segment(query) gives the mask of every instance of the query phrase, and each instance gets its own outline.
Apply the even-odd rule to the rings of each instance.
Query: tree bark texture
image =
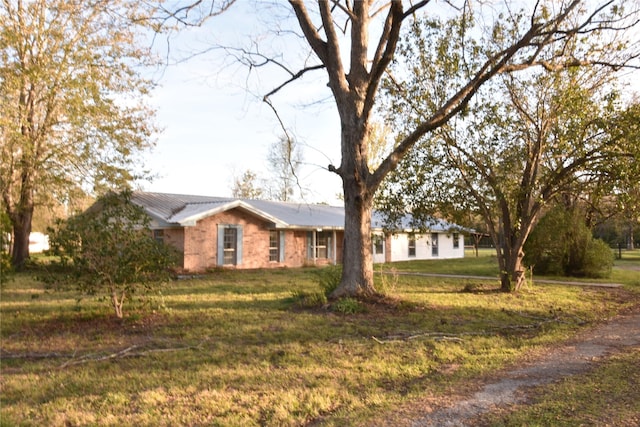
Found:
[[[500,277],[501,287],[501,291],[506,292],[518,291],[524,286],[526,278],[523,262],[524,253],[521,247],[514,251],[503,252],[505,269],[501,269]]]
[[[13,238],[11,252],[11,261],[14,268],[19,271],[24,267],[26,261],[29,257],[29,241],[32,228],[32,222],[34,210],[34,192],[32,182],[34,183],[35,167],[25,167],[21,174],[21,182],[20,195],[15,205],[11,205],[10,189],[5,189],[4,196],[7,212],[12,224],[13,230]]]
[[[13,226],[13,239],[11,253],[11,260],[13,267],[17,270],[21,270],[24,266],[26,261],[29,257],[29,241],[31,230],[31,226],[33,214],[33,204],[29,207],[25,207],[20,213],[14,215]]]
[[[369,296],[376,293],[373,282],[373,265],[371,231],[371,217],[373,202],[372,193],[366,184],[366,175],[359,168],[349,164],[354,162],[354,150],[347,150],[352,151],[343,158],[343,165],[348,172],[342,172],[344,193],[345,223],[343,261],[343,271],[341,283],[330,297],[337,298],[348,296]]]

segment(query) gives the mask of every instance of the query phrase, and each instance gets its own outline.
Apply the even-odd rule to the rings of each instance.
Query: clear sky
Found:
[[[249,169],[267,178],[267,150],[283,133],[275,114],[260,97],[285,81],[286,76],[265,68],[255,71],[247,84],[248,68],[230,59],[228,53],[216,50],[170,66],[153,76],[161,84],[154,92],[150,103],[157,111],[157,123],[163,130],[157,137],[156,149],[146,158],[146,166],[157,176],[152,183],[143,185],[143,189],[149,191],[217,196],[231,195],[232,178]],[[338,176],[326,170],[329,163],[339,165],[340,157],[339,119],[326,85],[325,71],[319,70],[313,75],[291,85],[272,98],[287,128],[294,136],[302,148],[305,165],[299,175],[307,194],[304,201],[339,204],[335,196],[341,192],[341,182]],[[243,33],[251,34],[257,28],[248,26],[248,16],[240,8],[217,18],[202,28],[189,30],[172,37],[169,62],[173,62],[215,42],[245,45],[250,41]],[[166,54],[165,39],[155,42],[159,51]]]

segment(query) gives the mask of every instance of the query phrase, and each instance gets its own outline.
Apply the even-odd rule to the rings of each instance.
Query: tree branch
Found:
[[[290,2],[304,35],[311,47],[323,64],[327,65],[328,57],[327,44],[320,36],[310,18],[304,2],[301,0],[290,0]]]
[[[202,11],[203,0],[198,0],[194,2],[173,10],[168,9],[163,6],[158,7],[161,15],[152,19],[160,22],[160,29],[169,21],[173,19],[179,24],[186,27],[196,27],[200,26],[209,18],[220,15],[226,11],[234,4],[236,0],[220,0],[216,8],[216,0],[211,0],[208,10]],[[197,14],[195,19],[191,20],[189,15],[193,12]]]
[[[528,31],[507,48],[489,57],[479,69],[471,80],[457,92],[437,111],[429,118],[420,124],[396,146],[394,150],[384,159],[378,168],[373,174],[370,181],[374,188],[382,181],[389,171],[395,168],[398,163],[420,138],[427,133],[443,125],[452,117],[459,113],[468,103],[482,85],[495,75],[506,71],[511,67],[508,63],[518,52],[527,47],[536,45],[535,40],[539,37],[554,33],[553,29],[557,29],[559,24],[565,21],[572,10],[580,4],[580,0],[573,0],[560,14],[550,21],[544,24],[533,21]],[[542,54],[542,48],[550,43],[549,39],[545,38],[538,48],[522,65],[522,69],[532,66],[537,57]],[[587,25],[583,23],[580,27]]]
[[[376,95],[380,82],[385,71],[392,60],[400,37],[400,31],[404,17],[401,2],[392,2],[387,16],[385,22],[384,29],[378,42],[371,66],[371,71],[365,99],[364,111],[366,116],[371,111],[374,105]]]
[[[152,354],[159,353],[163,353],[195,349],[200,350],[205,342],[203,341],[194,346],[173,347],[167,348],[159,348],[143,349],[139,351],[133,351],[141,347],[138,345],[132,345],[122,350],[114,352],[109,354],[103,355],[88,354],[78,358],[75,357],[75,352],[71,359],[59,366],[58,369],[63,369],[67,367],[82,364],[93,362],[97,362],[128,357],[143,357]]]
[[[294,74],[292,74],[291,78],[287,80],[269,92],[263,97],[263,101],[266,102],[273,108],[270,101],[268,100],[271,95],[273,95],[289,84],[302,77],[306,72],[313,71],[326,68],[324,64],[320,64],[314,66],[306,67],[300,70]]]

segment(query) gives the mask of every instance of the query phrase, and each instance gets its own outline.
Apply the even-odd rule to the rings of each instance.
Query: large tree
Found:
[[[141,66],[150,63],[152,57],[137,36],[138,24],[145,22],[146,15],[137,2],[124,0],[97,0],[89,2],[77,0],[3,0],[0,4],[0,205],[10,219],[13,229],[12,264],[19,269],[29,256],[29,237],[35,205],[49,203],[53,197],[68,203],[72,190],[98,194],[109,188],[121,188],[132,182],[141,172],[139,155],[152,146],[151,136],[155,130],[151,121],[154,114],[141,102],[152,86],[151,82],[141,76]]]
[[[605,83],[609,74],[590,67],[547,73],[528,73],[521,80],[512,75],[503,76],[479,91],[463,116],[454,119],[419,144],[389,181],[380,195],[386,207],[408,206],[423,216],[434,211],[447,211],[469,202],[482,216],[497,252],[502,291],[518,290],[524,284],[524,246],[531,232],[557,197],[581,196],[586,189],[605,179],[614,182],[623,175],[612,166],[623,160],[636,158],[637,148],[627,138],[629,126],[619,126],[623,117],[629,121],[629,113],[621,108]],[[414,100],[409,100],[413,109],[416,105]]]
[[[387,174],[392,171],[422,136],[442,126],[461,112],[480,87],[498,74],[537,65],[549,68],[602,60],[601,54],[608,49],[617,54],[617,66],[627,61],[626,52],[616,39],[601,46],[604,50],[582,51],[566,48],[596,32],[613,33],[636,22],[638,3],[631,6],[635,10],[626,10],[621,1],[608,1],[586,5],[581,0],[531,2],[518,11],[509,1],[484,3],[465,0],[440,3],[427,0],[408,3],[397,0],[386,2],[339,0],[314,2],[312,11],[304,0],[289,0],[301,37],[311,49],[312,56],[299,55],[300,64],[284,64],[290,56],[265,55],[265,50],[238,49],[232,52],[253,68],[262,65],[272,65],[290,74],[287,80],[264,97],[273,107],[275,95],[287,85],[314,71],[324,70],[341,125],[341,164],[327,167],[342,178],[345,208],[344,265],[341,282],[333,296],[374,294],[371,234],[371,215],[375,193]],[[431,16],[456,17],[461,31],[455,34],[463,61],[468,52],[462,52],[470,45],[475,46],[473,63],[466,68],[441,70],[453,73],[446,96],[440,97],[434,92],[429,102],[435,104],[430,113],[419,120],[399,138],[397,145],[374,169],[370,169],[368,156],[371,130],[381,81],[396,52],[403,27],[421,13],[427,13]],[[278,37],[291,34],[294,28],[286,28],[285,19],[276,23]],[[426,33],[421,45],[428,50],[438,49]],[[187,20],[192,7],[172,15],[183,21]],[[201,7],[201,1],[193,4]]]

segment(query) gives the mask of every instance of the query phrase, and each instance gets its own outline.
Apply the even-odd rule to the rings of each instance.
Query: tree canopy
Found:
[[[620,123],[635,107],[628,108],[620,103],[612,82],[614,69],[584,66],[549,71],[532,69],[520,74],[504,73],[479,90],[463,112],[420,142],[415,150],[406,157],[379,194],[379,203],[391,222],[408,209],[419,219],[436,213],[450,217],[460,212],[472,211],[483,218],[497,252],[501,273],[502,289],[508,291],[520,288],[524,284],[523,248],[528,236],[556,198],[566,193],[577,194],[604,178],[613,182],[623,175],[612,166],[637,157],[637,147],[626,137],[629,127]],[[448,55],[450,39],[446,31],[440,41],[443,53],[435,58],[435,68],[427,56],[416,53],[420,43],[410,43],[403,60],[424,72],[405,81],[405,91],[396,92],[396,81],[389,81],[389,113],[396,126],[412,127],[412,121],[430,113],[431,90],[436,91],[446,85],[443,69],[460,66],[454,55]],[[427,24],[416,29],[431,31],[435,26]]]
[[[90,2],[75,0],[46,0],[18,1],[5,0],[0,3],[0,176],[1,207],[10,218],[13,228],[12,263],[19,268],[28,256],[28,240],[35,205],[49,203],[53,198],[66,203],[77,193],[101,194],[109,189],[125,187],[143,174],[140,155],[153,146],[152,136],[156,129],[152,121],[154,113],[142,102],[154,85],[141,74],[142,66],[151,64],[152,56],[139,37],[140,24],[146,22],[148,15],[137,2],[125,0],[98,0]]]
[[[265,191],[256,173],[249,169],[242,172],[241,176],[234,176],[231,191],[232,197],[251,199],[261,199],[265,196]]]

